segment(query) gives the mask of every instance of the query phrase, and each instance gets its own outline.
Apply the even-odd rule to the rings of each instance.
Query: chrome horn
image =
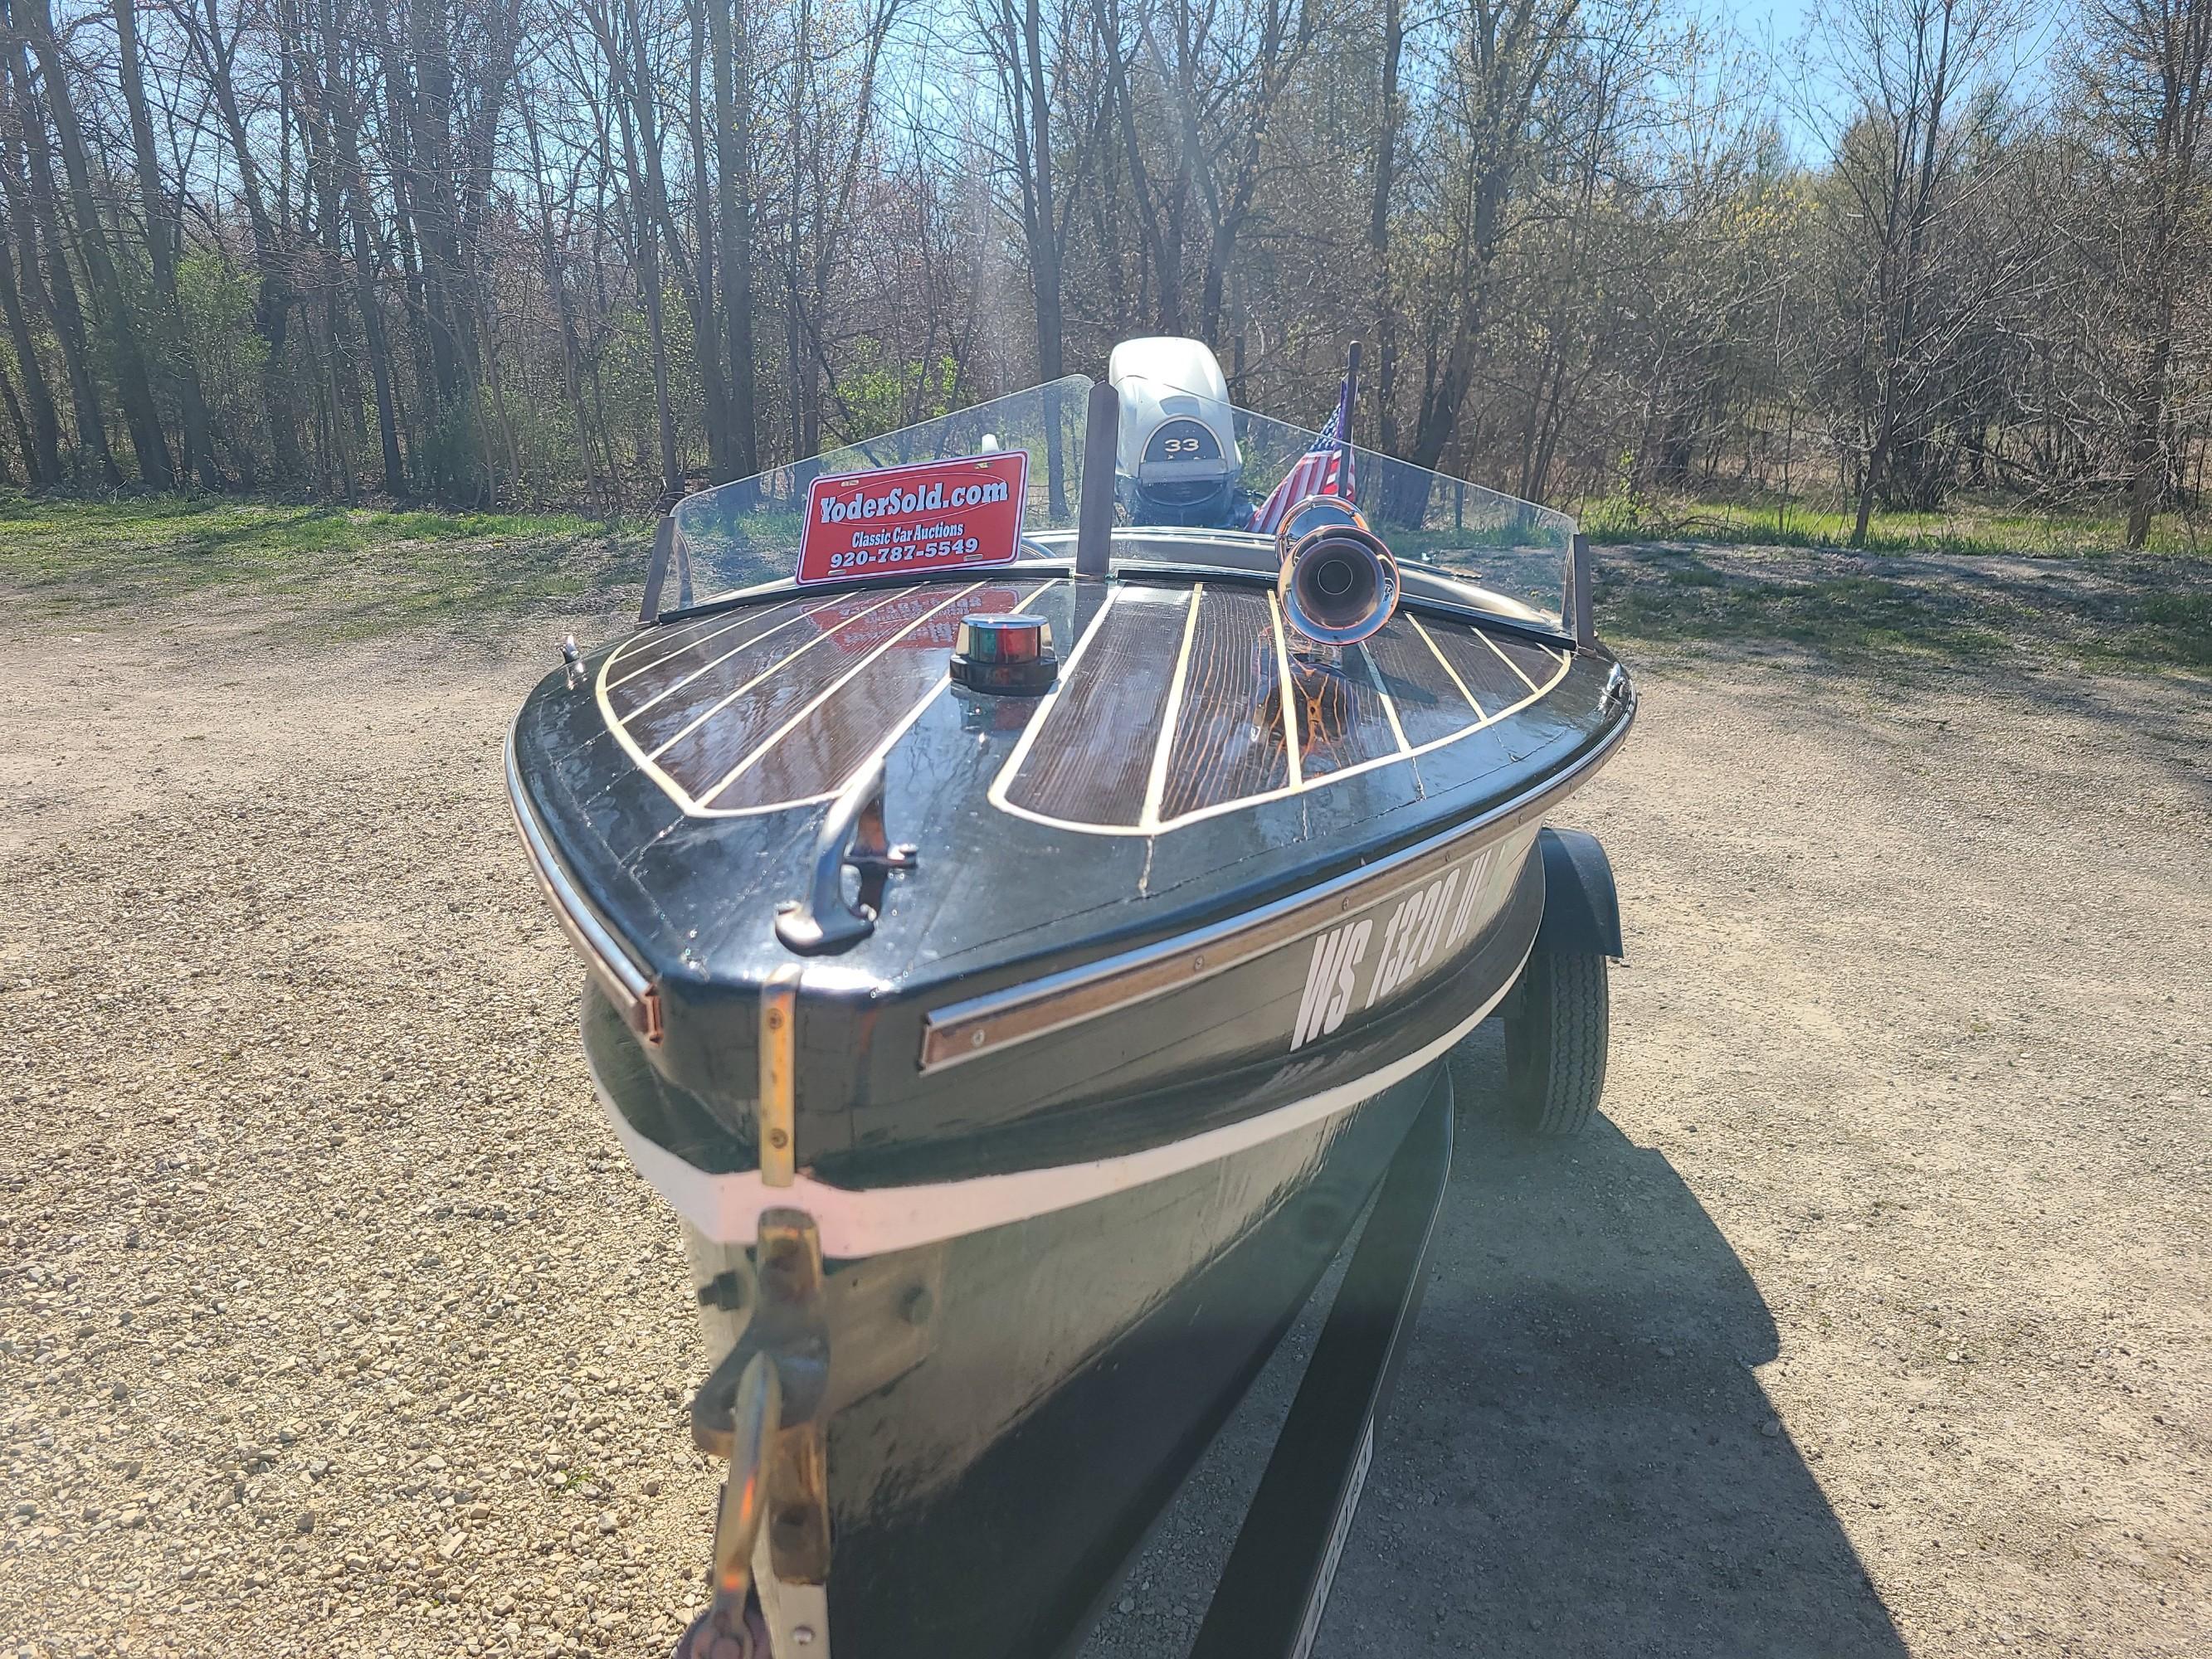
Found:
[[[1355,507],[1340,496],[1313,495],[1296,503],[1285,515],[1277,533],[1278,592],[1286,619],[1299,634],[1321,645],[1340,647],[1358,642],[1378,631],[1394,613],[1400,594],[1400,576],[1395,559]]]

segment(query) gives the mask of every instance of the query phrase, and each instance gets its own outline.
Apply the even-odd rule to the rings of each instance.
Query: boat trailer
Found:
[[[1190,1652],[1190,1659],[1309,1658],[1372,1462],[1374,1444],[1422,1303],[1435,1228],[1447,1188],[1453,1146],[1455,1102],[1448,1064],[1439,1062],[1425,1103],[1385,1173],[1295,1397]]]

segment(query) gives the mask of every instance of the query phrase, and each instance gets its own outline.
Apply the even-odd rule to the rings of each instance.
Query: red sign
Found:
[[[895,468],[817,477],[810,488],[795,577],[800,584],[831,583],[904,572],[1009,562],[1020,543],[1026,484],[1027,452],[1011,450]]]

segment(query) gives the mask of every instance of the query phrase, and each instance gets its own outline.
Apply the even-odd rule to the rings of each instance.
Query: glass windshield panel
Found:
[[[1574,521],[1564,514],[1354,446],[1334,460],[1317,433],[1176,386],[1125,377],[1114,482],[1117,561],[1273,568],[1270,497],[1304,464],[1303,483],[1291,493],[1346,493],[1415,580],[1408,590],[1553,628],[1560,625]],[[1029,452],[1024,556],[1070,557],[1079,499],[1089,379],[1077,374],[690,496],[676,507],[677,556],[663,608],[678,609],[793,574],[807,490],[817,477],[1006,449]]]
[[[809,489],[817,478],[1003,450],[1029,451],[1024,533],[1033,535],[1075,527],[1089,379],[1073,375],[689,496],[674,508],[678,556],[663,603],[669,610],[703,602],[738,589],[793,577]]]
[[[1566,569],[1576,525],[1566,514],[1462,480],[1451,478],[1355,445],[1349,448],[1352,476],[1347,493],[1400,562],[1428,572],[1469,604],[1556,627],[1562,622]],[[1270,495],[1320,444],[1319,433],[1170,386],[1127,379],[1121,382],[1124,417],[1117,464],[1117,523],[1247,530],[1264,522]],[[1306,474],[1326,487],[1310,493],[1338,493],[1343,479],[1340,459],[1331,480],[1325,448]],[[1204,426],[1203,453],[1166,446]]]

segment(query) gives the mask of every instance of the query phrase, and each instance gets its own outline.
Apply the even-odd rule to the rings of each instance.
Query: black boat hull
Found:
[[[1389,1165],[1449,1049],[1503,999],[1526,963],[1545,910],[1539,824],[1618,747],[1634,712],[1625,675],[1605,653],[1448,608],[1404,613],[1340,653],[1295,647],[1266,586],[1234,570],[1074,581],[1050,568],[1012,568],[987,580],[907,580],[823,595],[763,592],[640,635],[550,678],[526,703],[508,748],[508,786],[533,868],[593,973],[583,1033],[594,1077],[624,1150],[685,1222],[703,1295],[710,1339],[694,1437],[732,1463],[718,1557],[718,1618],[744,1617],[750,1575],[777,1651],[1018,1659],[1064,1645],[1282,1334]],[[1066,650],[1050,691],[992,699],[952,686],[944,659],[957,619],[972,607],[1036,615]]]
[[[1436,1080],[1433,1061],[1364,1103],[1217,1162],[1085,1205],[864,1262],[830,1262],[832,1400],[827,1455],[832,1545],[826,1620],[834,1651],[842,1656],[951,1654],[981,1659],[1049,1654],[1080,1634],[1089,1610],[1264,1363],[1352,1227]],[[747,1254],[690,1231],[695,1267],[703,1285]],[[737,1334],[727,1316],[708,1316],[709,1345],[717,1358]],[[839,1374],[847,1344],[857,1347],[858,1377]],[[884,1324],[900,1326],[904,1345],[886,1352]],[[775,1586],[763,1584],[774,1628]]]

